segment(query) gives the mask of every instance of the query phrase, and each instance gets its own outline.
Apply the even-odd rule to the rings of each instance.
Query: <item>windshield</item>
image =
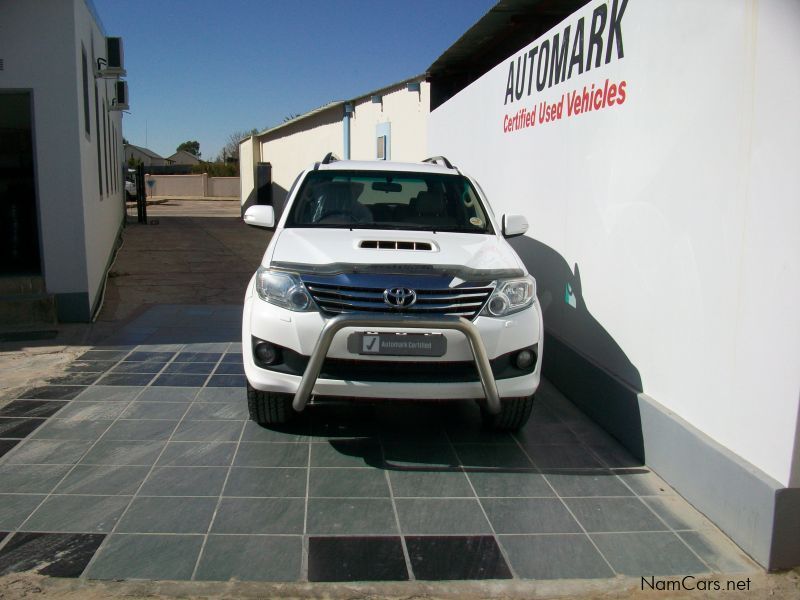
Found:
[[[434,231],[452,231],[485,234],[494,233],[477,194],[467,178],[461,175],[398,172],[325,170],[310,172],[299,191],[286,222],[285,227],[317,227],[391,229]]]

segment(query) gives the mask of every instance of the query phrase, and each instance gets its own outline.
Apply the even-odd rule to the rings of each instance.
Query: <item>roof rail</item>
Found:
[[[339,161],[340,159],[332,152],[328,152],[325,156],[321,162],[321,164],[328,164],[332,162]]]
[[[443,156],[434,156],[425,159],[421,162],[430,163],[438,165],[443,166],[450,169],[456,169],[447,158]]]

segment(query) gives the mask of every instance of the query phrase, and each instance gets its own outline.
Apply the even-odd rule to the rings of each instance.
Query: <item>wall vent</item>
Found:
[[[433,251],[432,244],[428,242],[406,241],[382,240],[362,240],[358,247],[365,248],[395,250]]]
[[[3,71],[4,69],[4,59],[0,58],[0,71]]]

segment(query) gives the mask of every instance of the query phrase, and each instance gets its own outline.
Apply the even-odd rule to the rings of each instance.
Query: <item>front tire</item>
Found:
[[[280,424],[284,424],[290,421],[295,413],[292,407],[292,402],[293,398],[291,394],[260,391],[254,388],[248,382],[247,387],[248,408],[251,419],[261,425]]]
[[[481,410],[484,427],[490,430],[497,431],[516,431],[523,427],[527,422],[531,414],[534,401],[534,395],[525,397],[507,398],[501,399],[501,413],[494,415],[490,414],[486,409],[485,404],[481,404]]]

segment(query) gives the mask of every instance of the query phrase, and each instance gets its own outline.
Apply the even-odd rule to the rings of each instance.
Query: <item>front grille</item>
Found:
[[[331,315],[354,312],[370,312],[423,315],[454,315],[471,319],[476,316],[492,292],[493,287],[464,287],[440,289],[415,289],[417,300],[412,306],[401,309],[394,308],[385,303],[384,298],[385,288],[357,287],[306,282],[306,287],[322,311]]]

